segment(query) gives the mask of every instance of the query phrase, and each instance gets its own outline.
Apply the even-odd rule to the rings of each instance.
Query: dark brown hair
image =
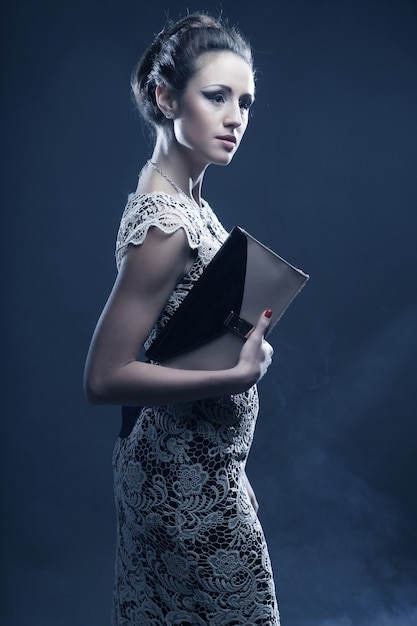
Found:
[[[156,102],[155,91],[158,84],[163,81],[171,88],[179,92],[183,92],[196,69],[196,61],[201,54],[211,51],[229,51],[236,54],[248,63],[253,71],[253,60],[251,48],[248,42],[235,27],[229,27],[226,22],[202,13],[196,13],[170,24],[160,32],[134,68],[131,78],[131,85],[139,111],[144,119],[154,125],[160,125],[165,119]]]

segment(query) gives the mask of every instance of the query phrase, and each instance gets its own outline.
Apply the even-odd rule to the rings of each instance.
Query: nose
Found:
[[[227,127],[236,128],[242,125],[243,120],[242,119],[242,113],[239,102],[230,102],[225,115],[224,124]]]

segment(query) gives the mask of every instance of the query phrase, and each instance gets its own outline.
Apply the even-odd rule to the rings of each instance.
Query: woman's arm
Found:
[[[104,403],[136,406],[161,405],[243,392],[258,380],[266,370],[270,362],[272,349],[262,338],[269,323],[267,318],[262,318],[244,345],[238,365],[234,368],[221,371],[193,371],[168,368],[137,361],[138,356],[163,307],[178,281],[189,270],[192,260],[186,234],[182,228],[169,235],[157,228],[151,228],[141,246],[129,246],[110,296],[96,327],[86,361],[84,385],[87,398],[91,403]]]

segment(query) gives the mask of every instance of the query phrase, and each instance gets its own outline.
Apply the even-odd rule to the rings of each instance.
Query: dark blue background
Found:
[[[283,626],[410,626],[417,623],[416,449],[417,259],[417,150],[416,1],[264,0],[255,3],[223,2],[224,14],[252,40],[258,69],[257,103],[242,148],[230,167],[210,169],[203,192],[229,229],[237,222],[289,260],[311,274],[311,280],[271,335],[276,357],[267,377],[260,383],[261,409],[248,472],[256,491],[275,572]],[[112,491],[111,452],[121,419],[117,407],[89,407],[82,394],[82,369],[91,334],[115,277],[114,242],[122,208],[152,147],[132,105],[128,81],[133,64],[165,22],[165,8],[175,20],[188,9],[218,11],[218,4],[140,2],[131,0],[8,1],[2,3],[2,300],[2,595],[1,622],[8,626],[103,626],[109,623],[115,531]]]

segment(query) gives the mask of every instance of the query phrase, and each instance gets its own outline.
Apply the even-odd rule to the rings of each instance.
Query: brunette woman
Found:
[[[91,402],[135,407],[132,421],[126,419],[115,446],[113,461],[118,528],[113,614],[113,626],[209,625],[214,626],[278,626],[279,620],[272,570],[264,535],[257,514],[257,502],[244,471],[258,412],[257,383],[271,363],[272,348],[264,339],[271,312],[266,310],[245,343],[236,367],[220,371],[194,371],[177,369],[138,359],[143,347],[147,348],[191,289],[228,234],[201,193],[204,173],[210,164],[227,165],[236,153],[248,124],[248,117],[255,93],[253,62],[249,44],[237,30],[205,14],[194,14],[164,28],[133,70],[132,86],[140,113],[156,132],[153,155],[141,170],[136,191],[129,195],[117,236],[116,257],[118,276],[99,321],[90,346],[85,373],[86,395]]]

